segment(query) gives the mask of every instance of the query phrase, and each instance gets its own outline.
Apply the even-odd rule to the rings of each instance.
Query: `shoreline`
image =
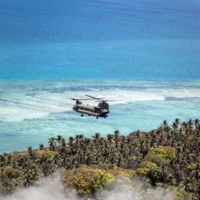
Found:
[[[51,180],[50,176],[52,175],[56,178],[55,172],[61,171],[63,182],[59,184],[65,191],[69,187],[73,187],[80,198],[93,198],[99,187],[102,189],[99,195],[103,195],[103,191],[108,193],[116,189],[113,185],[108,191],[105,186],[127,178],[126,184],[132,184],[133,189],[138,187],[134,183],[134,179],[138,183],[141,179],[148,189],[152,188],[160,190],[166,190],[176,199],[182,200],[188,197],[199,197],[198,190],[198,184],[194,180],[198,179],[198,173],[196,176],[194,170],[199,171],[198,164],[200,157],[200,149],[198,145],[200,126],[200,120],[196,119],[183,122],[176,118],[170,126],[166,120],[161,123],[158,128],[148,132],[135,131],[126,136],[122,135],[117,129],[113,134],[109,134],[104,138],[97,132],[92,138],[88,138],[81,134],[74,136],[70,136],[67,141],[60,134],[55,137],[49,138],[48,146],[40,145],[38,149],[33,149],[32,147],[28,147],[27,151],[19,152],[14,152],[10,154],[1,154],[0,157],[3,168],[3,175],[0,183],[4,195],[14,194],[14,189],[10,190],[13,181],[19,181],[23,180],[21,187],[26,187],[38,185],[37,181],[39,177],[46,177],[47,180]],[[105,182],[100,182],[104,185],[96,185],[97,187],[93,188],[94,184],[90,185],[90,181],[98,174],[98,179],[102,177]],[[4,186],[4,178],[9,179],[11,185]],[[26,180],[28,174],[32,176],[32,181]],[[76,177],[82,178],[82,181],[76,181]],[[188,187],[189,181],[194,187]],[[85,184],[89,187],[86,191]],[[177,165],[181,165],[181,167],[177,169]],[[193,178],[187,180],[188,176]],[[144,192],[144,188],[139,188]],[[98,173],[102,174],[99,177]]]

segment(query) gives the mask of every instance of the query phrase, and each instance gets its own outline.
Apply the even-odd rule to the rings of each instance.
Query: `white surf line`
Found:
[[[37,103],[41,103],[46,104],[47,103],[53,105],[58,106],[62,107],[60,106],[66,105],[66,102],[58,101],[52,99],[48,99],[38,98],[39,99],[35,98],[30,98],[23,100],[25,101],[29,101]]]
[[[32,104],[22,103],[17,101],[13,101],[1,99],[0,100],[1,103],[9,105],[18,107],[23,109],[27,109],[36,111],[40,111],[49,113],[54,112],[60,112],[66,110],[70,110],[65,107],[63,107],[63,110],[57,109],[52,107],[52,105],[51,105],[46,106],[46,105],[47,104],[43,105]],[[46,108],[45,110],[45,105],[46,107]]]

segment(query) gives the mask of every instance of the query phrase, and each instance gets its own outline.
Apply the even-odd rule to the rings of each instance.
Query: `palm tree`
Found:
[[[95,133],[95,136],[92,137],[95,138],[97,140],[101,139],[100,138],[100,133]]]
[[[58,138],[54,139],[58,141],[59,144],[62,140],[64,138],[60,135],[57,135],[57,137]]]
[[[195,119],[194,121],[195,129],[199,129],[198,128],[200,124],[200,123],[199,119]]]
[[[31,146],[29,147],[28,148],[28,153],[31,157],[33,154],[33,150]]]
[[[164,129],[167,125],[168,127],[168,123],[167,120],[164,120],[163,123],[162,122]]]
[[[74,139],[75,138],[70,136],[69,138],[69,142],[70,146],[73,146]]]
[[[110,134],[108,134],[107,137],[108,141],[111,143],[113,136]]]
[[[33,165],[32,164],[29,168],[25,169],[23,176],[23,185],[26,187],[34,184],[37,179],[38,179],[39,175],[39,168],[38,170],[37,166]]]
[[[173,122],[172,126],[175,131],[178,127],[176,123],[177,122]]]
[[[115,130],[114,133],[114,138],[117,139],[118,139],[120,135],[119,130]]]
[[[178,118],[176,118],[172,125],[172,126],[174,130],[178,129],[178,128],[180,124],[180,119]]]
[[[140,139],[140,131],[139,129],[136,133],[137,138]]]
[[[44,145],[42,144],[39,145],[39,150],[43,150],[44,149]]]
[[[54,138],[50,138],[48,144],[49,142],[49,148],[51,151],[55,151],[56,145],[55,139]]]

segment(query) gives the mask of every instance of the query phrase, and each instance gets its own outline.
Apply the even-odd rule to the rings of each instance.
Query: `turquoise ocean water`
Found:
[[[83,134],[90,137],[99,131],[103,137],[117,130],[126,135],[135,130],[141,130],[146,131],[157,128],[162,121],[166,120],[171,124],[175,118],[180,118],[181,121],[200,118],[200,2],[196,0],[111,0],[21,0],[1,0],[0,5],[0,126],[0,153],[6,152],[26,150],[29,145],[35,148],[41,143],[47,146],[48,138],[60,135],[66,138],[78,134]],[[110,102],[110,113],[108,119],[97,119],[86,116],[82,117],[72,110],[73,102],[68,98],[84,98],[85,94],[119,101]],[[83,103],[95,105],[95,102],[88,101]]]

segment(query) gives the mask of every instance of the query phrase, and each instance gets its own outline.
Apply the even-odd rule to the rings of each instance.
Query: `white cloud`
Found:
[[[96,198],[100,200],[152,200],[156,199],[161,200],[173,200],[173,196],[170,191],[164,190],[160,187],[153,188],[147,187],[146,183],[136,179],[132,180],[126,177],[116,177],[116,180],[114,184],[108,186],[105,191],[96,193]],[[63,187],[61,174],[56,173],[49,177],[40,179],[35,185],[25,188],[18,188],[11,197],[7,198],[10,200],[82,200],[78,196],[75,190],[71,188],[66,189]],[[4,197],[0,197],[0,200],[6,199]]]

